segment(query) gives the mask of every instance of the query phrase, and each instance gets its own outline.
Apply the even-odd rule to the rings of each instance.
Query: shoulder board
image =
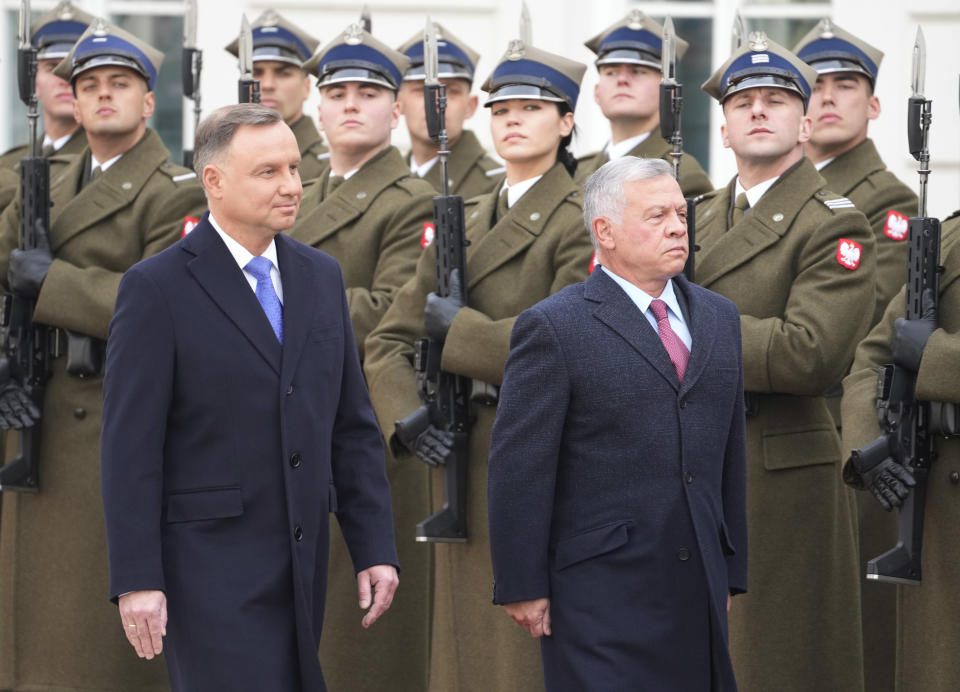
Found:
[[[948,216],[943,219],[943,221],[946,221],[954,219],[960,217],[960,209],[959,209]]]
[[[174,164],[168,161],[159,167],[159,171],[170,178],[173,183],[180,183],[197,178],[197,174],[193,171],[185,167]]]
[[[424,194],[428,189],[432,197],[437,194],[431,185],[421,178],[413,176],[407,176],[397,180],[396,185],[402,188],[412,196],[420,195]]]
[[[488,178],[497,176],[505,173],[505,166],[501,166],[493,168],[486,171],[485,174]]]
[[[720,189],[716,189],[709,192],[704,193],[699,195],[692,200],[695,205],[707,200],[711,199],[717,195],[720,191]]]
[[[836,210],[848,208],[852,209],[856,208],[855,204],[847,198],[842,196],[837,195],[825,190],[821,190],[817,192],[816,198],[831,210]]]

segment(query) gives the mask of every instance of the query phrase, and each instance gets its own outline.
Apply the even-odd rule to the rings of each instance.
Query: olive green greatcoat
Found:
[[[329,153],[322,136],[311,118],[307,115],[303,115],[290,127],[296,138],[301,157],[300,169],[300,177],[303,182],[314,179],[322,175],[329,166]]]
[[[685,197],[692,198],[710,191],[715,188],[706,173],[697,160],[690,153],[684,153],[681,159],[679,183]],[[672,163],[671,151],[672,147],[660,134],[658,127],[650,132],[649,136],[630,151],[627,155],[644,158],[660,158]],[[579,158],[575,179],[581,186],[588,176],[608,162],[610,157],[602,150]]]
[[[509,337],[516,315],[564,286],[587,278],[593,248],[583,224],[581,194],[560,163],[553,166],[497,223],[492,222],[500,188],[466,204],[468,306],[458,312],[447,334],[441,362],[444,370],[499,386],[509,351]],[[468,462],[467,543],[434,543],[434,599],[429,691],[434,692],[535,691],[544,687],[538,644],[500,608],[493,606],[486,494],[490,434],[496,407],[473,403]],[[435,252],[426,252],[420,259],[415,277],[402,288],[380,326],[368,338],[365,368],[375,411],[386,438],[393,434],[394,423],[420,406],[411,360],[414,341],[424,334],[423,313],[427,294],[436,289]],[[442,470],[431,471],[435,511],[442,503]],[[407,453],[398,464],[423,464]],[[415,530],[412,524],[400,528],[409,535]]]
[[[362,356],[364,339],[382,317],[399,288],[411,277],[421,252],[424,224],[433,222],[433,189],[428,183],[413,176],[397,149],[389,147],[369,161],[328,195],[329,167],[320,178],[306,186],[298,220],[290,235],[333,256],[341,264],[356,338]],[[390,611],[368,631],[361,628],[355,571],[339,527],[331,525],[329,573],[325,620],[319,658],[330,690],[383,690],[421,692],[425,687],[429,616],[429,547],[415,542],[409,526],[430,509],[425,470],[418,464],[391,464],[386,467],[390,483],[402,587]]]
[[[79,128],[61,148],[51,155],[67,155],[80,154],[86,149],[87,143],[86,135],[83,128]],[[9,150],[0,156],[0,168],[16,169],[21,158],[28,156],[30,153],[28,144],[23,144]],[[43,134],[41,134],[38,140],[38,152],[42,148]]]
[[[875,293],[875,243],[865,216],[853,208],[831,209],[826,203],[837,199],[808,160],[804,159],[783,174],[736,226],[730,226],[735,178],[727,187],[711,193],[698,205],[697,283],[734,301],[741,313],[745,389],[757,412],[747,417],[749,594],[735,598],[729,616],[731,654],[741,692],[833,690],[851,692],[863,689],[855,508],[851,492],[839,481],[840,441],[823,395],[846,374],[856,344],[868,330]],[[860,266],[850,271],[836,260],[841,238],[861,244]]]
[[[108,601],[108,568],[99,476],[102,377],[81,379],[65,373],[65,357],[55,358],[44,398],[39,469],[41,489],[38,494],[4,493],[0,538],[0,688],[35,692],[163,690],[169,686],[162,657],[149,662],[139,659],[125,638],[116,606]],[[97,180],[80,190],[81,181],[89,177],[90,153],[79,155],[52,181],[50,241],[54,259],[39,294],[35,314],[36,321],[105,340],[121,276],[132,264],[167,247],[180,237],[185,215],[198,216],[206,206],[202,191],[193,173],[169,162],[169,154],[155,132],[149,129],[143,138]],[[9,254],[17,242],[19,203],[14,200],[0,219],[0,277],[6,279]]]
[[[907,239],[896,240],[886,233],[888,212],[892,210],[906,217],[917,216],[918,202],[916,194],[888,170],[879,155],[873,142],[868,138],[849,151],[840,155],[820,170],[829,190],[848,197],[867,217],[875,236],[877,252],[877,298],[871,325],[877,324],[890,300],[903,285],[906,279]],[[884,512],[869,494],[857,493],[861,584],[861,609],[863,621],[864,671],[866,689],[872,692],[888,692],[893,690],[895,651],[895,587],[889,584],[867,583],[865,576],[865,562],[890,547],[898,532],[895,514]],[[838,392],[828,400],[835,418],[839,424],[840,401]]]
[[[464,130],[457,142],[451,149],[448,168],[450,194],[459,195],[466,200],[490,192],[502,182],[504,171],[503,165],[491,158],[472,131]],[[441,167],[439,161],[432,166],[423,179],[430,183],[434,190],[439,194],[441,190]],[[409,165],[410,157],[409,153],[407,159]]]
[[[12,169],[4,168],[0,168],[0,211],[1,213],[17,194],[19,185],[19,174]]]
[[[960,542],[957,531],[960,520],[960,468],[960,439],[937,438],[939,456],[932,465],[927,488],[922,558],[922,584],[897,587],[895,643],[895,689],[899,692],[954,692],[960,677],[960,659],[955,655],[960,646],[960,619],[957,615],[957,586],[960,581]],[[930,338],[924,351],[918,375],[916,393],[921,400],[950,402],[960,405],[960,231],[960,217],[943,225],[944,238],[941,256],[945,271],[940,280],[939,326]],[[878,367],[892,360],[890,345],[894,320],[905,313],[905,292],[904,288],[890,303],[882,319],[858,348],[851,374],[843,381],[843,445],[846,458],[851,450],[870,442],[883,432],[878,424],[875,402]],[[897,533],[895,528],[892,537],[872,558],[893,547]],[[888,585],[870,581],[864,589]],[[875,502],[868,491],[863,494]]]
[[[890,300],[903,285],[906,279],[907,245],[906,239],[894,241],[885,231],[889,211],[894,211],[909,218],[918,214],[918,196],[886,168],[871,139],[867,138],[851,150],[840,155],[820,170],[821,176],[826,180],[828,189],[850,199],[867,218],[874,232],[877,251],[877,298],[871,326],[878,322]]]

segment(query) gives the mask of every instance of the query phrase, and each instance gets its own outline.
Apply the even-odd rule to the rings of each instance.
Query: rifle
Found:
[[[252,29],[244,13],[241,22],[241,31],[239,41],[239,63],[241,75],[238,81],[239,103],[260,103],[260,88],[259,81],[253,78],[253,44]]]
[[[931,403],[917,400],[915,393],[917,374],[895,364],[888,364],[881,369],[877,386],[877,404],[880,422],[885,432],[871,443],[852,452],[850,462],[857,471],[869,470],[889,456],[910,471],[916,483],[900,507],[898,541],[894,548],[868,561],[866,571],[867,579],[910,585],[918,585],[922,579],[921,558],[926,490],[930,466],[936,457],[935,430],[931,420]],[[924,315],[924,294],[929,310],[931,297],[936,321],[939,282],[940,220],[927,215],[927,180],[929,173],[928,137],[931,120],[931,100],[924,98],[925,44],[922,31],[918,28],[913,57],[913,93],[908,101],[908,139],[910,152],[920,163],[918,171],[920,177],[919,216],[910,218],[906,294],[906,319],[918,319]]]
[[[37,137],[38,101],[35,91],[37,68],[37,51],[30,39],[30,0],[21,0],[19,24],[18,73],[19,96],[28,109],[30,155],[20,160],[20,249],[28,250],[37,248],[37,226],[49,229],[49,161],[38,152]],[[4,296],[3,315],[4,340],[3,349],[13,376],[38,409],[42,409],[45,385],[50,374],[48,326],[33,323],[35,300],[9,293]],[[30,427],[19,431],[19,450],[16,457],[0,469],[0,490],[39,492],[39,477],[38,470],[41,428],[38,422]]]
[[[683,107],[682,84],[678,83],[676,69],[676,36],[672,19],[667,17],[663,29],[661,62],[662,76],[659,107],[661,136],[672,145],[671,156],[674,177],[679,183],[679,169],[683,153],[682,146],[681,120]],[[683,271],[687,279],[693,283],[695,275],[695,230],[696,200],[687,197],[687,218],[688,256]]]
[[[182,54],[182,77],[183,95],[193,101],[194,123],[194,134],[199,124],[201,111],[200,77],[202,66],[202,50],[197,47],[197,0],[185,0],[184,25],[184,36]],[[193,151],[192,147],[183,151],[183,166],[193,168]]]
[[[469,405],[471,390],[471,379],[442,371],[440,367],[443,344],[428,338],[420,338],[415,345],[415,367],[422,406],[404,419],[396,422],[397,436],[406,439],[414,439],[431,424],[452,435],[453,445],[443,469],[444,502],[441,510],[416,525],[417,542],[465,542],[467,538],[466,516],[468,439],[470,422]],[[424,48],[425,81],[424,94],[427,127],[431,138],[438,143],[442,186],[441,194],[434,197],[435,247],[437,271],[437,295],[444,297],[451,295],[452,273],[457,270],[466,303],[466,247],[463,197],[449,194],[448,167],[449,150],[445,121],[446,96],[444,83],[439,82],[436,32],[428,17],[425,31]]]

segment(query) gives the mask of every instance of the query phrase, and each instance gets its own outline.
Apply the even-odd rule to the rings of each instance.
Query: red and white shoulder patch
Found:
[[[186,236],[189,233],[199,224],[200,220],[194,217],[186,216],[183,223],[181,231],[181,238]]]
[[[893,210],[889,210],[884,227],[884,234],[892,240],[900,242],[907,239],[909,227],[909,218]]]
[[[597,254],[594,250],[589,266],[589,272],[591,275],[598,265]]]
[[[862,252],[862,245],[853,240],[845,239],[840,239],[838,243],[838,248],[836,258],[839,264],[847,269],[852,270],[857,269],[860,263]]]
[[[423,230],[420,242],[422,248],[427,248],[432,244],[435,237],[435,226],[433,222],[424,222],[423,226]]]

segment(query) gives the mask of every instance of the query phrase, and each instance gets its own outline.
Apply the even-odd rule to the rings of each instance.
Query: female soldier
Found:
[[[497,153],[506,163],[506,181],[491,192],[470,201],[465,205],[468,307],[454,297],[440,298],[432,294],[436,283],[435,252],[422,254],[415,275],[398,293],[393,304],[367,341],[365,370],[380,425],[398,458],[430,455],[422,446],[444,440],[442,432],[429,430],[407,448],[395,437],[394,423],[420,407],[412,361],[414,343],[428,328],[432,337],[443,336],[442,370],[474,379],[468,459],[467,542],[435,544],[430,690],[543,689],[538,644],[490,603],[492,578],[486,511],[486,485],[489,438],[495,414],[495,396],[509,351],[510,332],[517,314],[566,285],[587,278],[593,246],[583,225],[581,194],[571,177],[576,164],[567,148],[574,126],[573,112],[586,66],[514,41],[483,87],[492,111],[491,129]],[[432,471],[434,507],[442,503],[441,469]],[[414,532],[414,525],[399,529]]]

